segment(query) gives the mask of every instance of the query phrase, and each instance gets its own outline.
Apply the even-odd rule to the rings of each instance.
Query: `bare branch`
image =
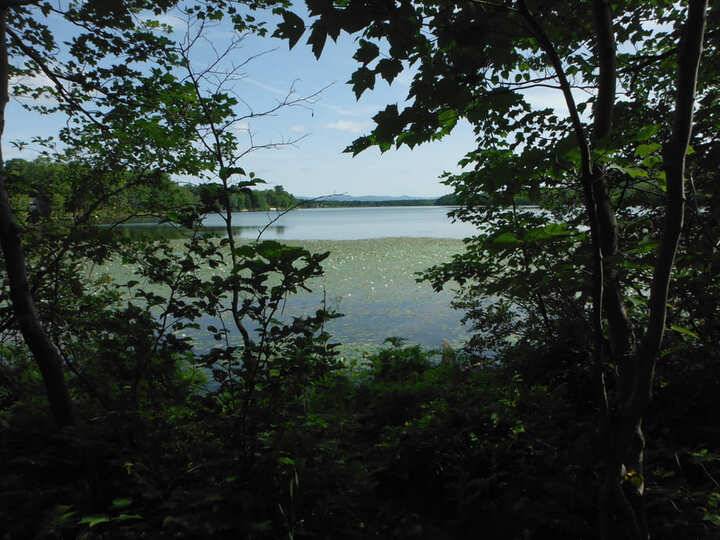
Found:
[[[269,228],[276,222],[284,216],[290,212],[307,204],[313,202],[329,197],[334,195],[322,195],[309,199],[299,200],[296,204],[292,205],[285,210],[281,212],[262,227],[258,232],[255,242],[259,242],[262,236],[266,231]]]

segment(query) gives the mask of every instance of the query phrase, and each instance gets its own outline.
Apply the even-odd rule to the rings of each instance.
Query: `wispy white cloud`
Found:
[[[267,84],[257,80],[250,77],[243,77],[242,81],[277,95],[287,96],[290,92],[290,88],[281,89],[272,85]]]
[[[372,125],[370,121],[364,120],[362,121],[346,120],[341,119],[334,122],[325,124],[324,127],[330,129],[357,134],[366,131]]]
[[[336,105],[328,104],[322,104],[322,106],[334,112],[343,116],[355,116],[356,112],[348,108]]]
[[[382,108],[375,105],[363,105],[357,104],[351,107],[347,107],[319,102],[318,105],[324,108],[331,110],[341,116],[358,117],[365,117],[377,113]]]
[[[293,125],[289,128],[291,132],[296,133],[306,133],[307,131],[306,127],[303,125]]]
[[[237,122],[231,125],[231,131],[238,135],[243,135],[247,134],[250,130],[250,126],[248,122]]]
[[[322,92],[317,99],[313,101],[312,108],[317,107],[331,111],[340,116],[357,118],[358,117],[366,118],[378,112],[382,108],[377,105],[367,104],[356,104],[349,106],[343,106],[324,102]],[[244,77],[241,81],[276,95],[285,97],[291,94],[291,86],[281,88],[250,77]],[[337,128],[341,130],[348,131],[347,129]],[[295,94],[296,98],[298,94],[296,90]]]

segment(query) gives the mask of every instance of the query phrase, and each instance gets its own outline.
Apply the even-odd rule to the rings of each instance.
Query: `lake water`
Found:
[[[324,296],[330,307],[344,314],[342,318],[331,321],[327,328],[336,340],[344,344],[346,350],[369,350],[379,347],[387,337],[397,336],[428,347],[439,347],[445,341],[458,346],[467,336],[467,329],[460,323],[463,313],[452,309],[450,305],[453,295],[452,287],[437,294],[427,283],[417,283],[417,273],[447,260],[464,249],[462,239],[474,233],[474,229],[466,224],[453,223],[446,217],[449,207],[428,206],[424,207],[394,207],[299,209],[282,216],[265,231],[263,239],[276,239],[294,245],[301,245],[314,252],[331,252],[324,263],[325,275],[311,282],[313,292],[300,294],[289,298],[283,317],[288,317],[316,311]],[[248,241],[255,239],[259,229],[278,216],[278,212],[241,212],[234,215],[237,236]],[[203,221],[207,228],[220,230],[222,223],[219,217],[210,215]],[[131,269],[116,268],[110,272],[118,277],[130,279],[129,275],[120,276]],[[199,346],[213,345],[205,334],[198,334]]]
[[[240,237],[254,239],[261,228],[276,219],[263,234],[264,239],[291,240],[351,240],[396,237],[397,238],[446,238],[461,239],[474,234],[474,228],[469,224],[451,221],[446,215],[453,207],[439,206],[410,206],[402,207],[326,208],[297,209],[279,217],[280,212],[238,212],[233,214],[233,223]],[[205,217],[203,224],[212,229],[224,227],[224,223],[219,215],[211,214]]]

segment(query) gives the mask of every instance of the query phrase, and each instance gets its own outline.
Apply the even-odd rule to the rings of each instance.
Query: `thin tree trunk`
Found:
[[[605,287],[604,306],[608,324],[610,351],[614,358],[619,362],[633,351],[635,336],[624,303],[624,297],[619,278],[616,259],[619,247],[619,232],[616,216],[610,200],[608,184],[602,169],[594,165],[592,181],[597,207],[601,246],[603,252]],[[595,32],[595,47],[599,62],[598,92],[594,110],[593,137],[593,146],[597,148],[602,146],[611,134],[616,96],[617,77],[616,42],[613,29],[613,16],[609,0],[593,0],[593,17]]]
[[[5,267],[10,288],[10,296],[14,313],[19,325],[21,333],[41,372],[45,385],[49,404],[56,423],[61,427],[74,424],[74,417],[70,396],[65,383],[62,367],[62,357],[41,324],[28,283],[25,256],[21,242],[20,231],[11,207],[6,182],[6,176],[1,146],[0,149],[0,244],[5,262]],[[9,76],[8,55],[6,39],[6,11],[0,12],[0,140],[4,131],[6,106],[9,100]]]
[[[624,296],[618,273],[619,231],[617,220],[609,195],[609,187],[603,170],[595,164],[592,175],[592,184],[596,202],[604,267],[603,272],[605,294],[603,300],[607,321],[609,339],[608,353],[595,366],[595,377],[598,390],[598,441],[603,459],[603,477],[598,494],[598,536],[603,540],[614,538],[611,523],[611,516],[618,510],[626,528],[637,536],[641,530],[632,507],[625,497],[618,482],[618,471],[611,405],[607,389],[608,360],[613,359],[620,367],[620,383],[633,377],[631,370],[635,344],[635,334],[624,304]],[[592,4],[595,45],[599,68],[598,81],[598,92],[595,103],[592,140],[595,147],[601,147],[608,142],[612,131],[617,82],[617,48],[613,27],[613,13],[608,0],[593,0]]]
[[[670,279],[683,225],[685,204],[685,164],[693,123],[693,112],[708,6],[708,0],[689,0],[687,20],[679,48],[676,84],[677,91],[671,138],[665,150],[665,167],[667,178],[666,214],[661,243],[658,249],[650,292],[648,326],[640,342],[634,360],[632,385],[622,385],[621,390],[626,389],[620,396],[620,411],[615,434],[617,453],[617,474],[629,501],[632,505],[640,530],[639,538],[648,539],[649,534],[644,511],[644,494],[645,490],[643,418],[651,398],[655,367],[662,343],[666,321]]]
[[[594,347],[593,353],[594,363],[599,364],[606,348],[602,325],[603,317],[604,280],[603,276],[604,268],[600,228],[601,224],[597,212],[597,203],[593,186],[593,167],[590,141],[580,118],[580,114],[559,55],[553,44],[536,18],[530,11],[525,0],[520,0],[518,10],[530,33],[535,37],[557,76],[569,113],[577,146],[580,152],[581,162],[580,180],[583,191],[583,200],[590,230],[592,259],[589,272],[592,277],[592,327]]]
[[[611,133],[614,108],[616,96],[617,76],[616,45],[613,28],[613,15],[608,0],[593,0],[592,6],[595,37],[595,49],[599,62],[598,91],[594,107],[592,140],[595,146],[600,146],[608,140]],[[607,354],[594,364],[594,376],[598,402],[598,417],[597,436],[600,456],[604,456],[604,479],[598,490],[598,511],[597,518],[598,534],[601,540],[609,540],[610,533],[611,504],[613,500],[612,484],[606,480],[613,477],[614,450],[612,444],[610,410],[607,388]],[[603,263],[608,267],[603,270],[605,295],[604,306],[609,319],[615,318],[609,315],[617,307],[620,288],[615,265],[611,259],[618,251],[618,234],[617,221],[610,203],[607,182],[601,169],[594,165],[592,184],[597,207]],[[609,322],[610,338],[610,355],[614,355],[617,350],[616,341],[618,336],[614,335],[613,324]]]
[[[583,128],[557,52],[536,20],[529,11],[524,0],[519,1],[519,12],[547,55],[557,74],[570,114],[582,160],[581,178],[590,226],[593,257],[593,325],[595,336],[595,363],[600,367],[599,380],[603,380],[601,363],[606,349],[602,331],[603,307],[606,311],[610,341],[610,352],[622,366],[618,388],[618,418],[611,419],[603,384],[602,404],[605,409],[604,432],[608,439],[607,481],[601,496],[601,504],[608,506],[612,501],[624,534],[631,538],[649,538],[643,505],[644,482],[643,455],[645,443],[642,430],[642,419],[650,399],[655,364],[664,331],[669,280],[682,226],[684,207],[684,164],[690,133],[698,65],[701,54],[707,0],[691,0],[688,18],[680,51],[678,75],[678,93],[672,139],[666,157],[668,192],[666,224],[651,287],[650,322],[640,346],[636,349],[634,332],[624,307],[623,296],[614,259],[618,251],[618,227],[602,172],[592,163],[590,142]],[[615,41],[612,31],[612,14],[608,0],[594,0],[593,16],[597,37],[597,51],[600,62],[599,89],[596,105],[592,142],[599,145],[610,134],[615,97],[616,75]],[[600,536],[607,539],[611,533],[606,509],[601,509]]]

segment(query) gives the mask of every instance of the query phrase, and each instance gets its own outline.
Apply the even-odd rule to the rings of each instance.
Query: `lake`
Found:
[[[388,337],[397,336],[428,347],[439,347],[445,341],[458,346],[467,336],[467,330],[461,323],[462,313],[450,307],[454,292],[449,289],[436,294],[428,284],[416,282],[417,273],[437,264],[448,261],[463,250],[462,238],[473,234],[474,228],[466,224],[452,222],[446,217],[450,207],[427,206],[423,207],[382,207],[299,209],[282,216],[264,232],[263,238],[280,240],[292,245],[301,245],[314,252],[331,252],[324,264],[325,275],[311,282],[313,293],[302,293],[289,299],[283,317],[316,311],[324,296],[330,307],[344,314],[342,318],[331,321],[328,328],[334,339],[344,344],[344,349],[369,350],[376,348]],[[249,241],[255,239],[259,229],[278,216],[279,212],[238,212],[233,215],[238,237]],[[210,230],[225,230],[218,215],[208,215],[203,224]],[[199,346],[212,345],[210,337],[199,334]],[[129,269],[115,268],[110,272],[122,278]],[[132,229],[150,229],[152,225],[134,225]]]
[[[328,208],[297,209],[279,217],[280,212],[238,212],[233,214],[233,223],[240,237],[254,239],[260,229],[272,220],[277,219],[263,234],[263,238],[281,240],[354,240],[392,237],[397,238],[446,238],[461,239],[474,234],[474,226],[465,223],[453,222],[446,215],[453,208],[444,206],[400,206],[394,207]],[[224,223],[219,215],[211,214],[205,217],[203,224],[210,229],[224,228]]]

